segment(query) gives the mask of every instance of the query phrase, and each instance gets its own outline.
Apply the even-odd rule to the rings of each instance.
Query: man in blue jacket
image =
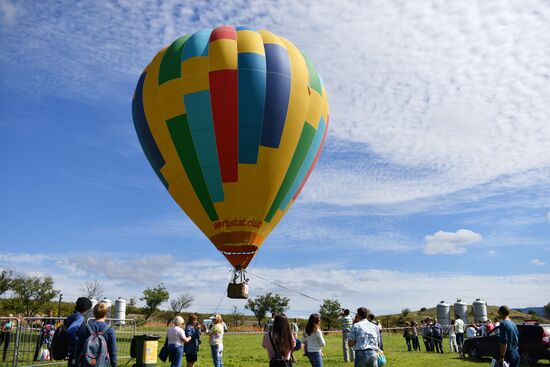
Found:
[[[70,340],[70,344],[68,356],[68,367],[75,367],[76,350],[79,330],[85,321],[84,313],[86,313],[92,306],[92,302],[86,297],[81,297],[77,299],[74,312],[66,319],[64,323],[67,327],[66,331],[69,336]]]
[[[510,310],[508,306],[504,305],[499,308],[498,312],[499,316],[503,319],[500,323],[499,330],[500,328],[500,352],[499,365],[502,365],[504,361],[508,362],[510,367],[520,367],[520,357],[518,348],[519,344],[519,332],[515,324],[509,318]]]

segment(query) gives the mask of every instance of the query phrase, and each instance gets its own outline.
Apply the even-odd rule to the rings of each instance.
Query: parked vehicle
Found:
[[[543,325],[526,323],[517,325],[519,333],[519,349],[522,365],[531,365],[535,364],[540,360],[550,360],[550,325]],[[463,351],[469,358],[476,359],[483,357],[487,357],[498,358],[500,353],[499,331],[497,327],[485,337],[479,337],[468,339],[464,342]]]

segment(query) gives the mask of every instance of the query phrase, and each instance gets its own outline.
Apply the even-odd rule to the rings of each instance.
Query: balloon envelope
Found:
[[[295,200],[309,176],[322,149],[328,126],[328,103],[326,90],[313,64],[290,41],[263,30],[257,31],[252,28],[223,26],[180,37],[157,54],[141,75],[133,97],[133,119],[140,143],[154,171],[177,203],[235,268],[246,268],[266,238]]]

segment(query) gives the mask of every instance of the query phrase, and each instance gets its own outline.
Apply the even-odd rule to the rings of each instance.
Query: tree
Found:
[[[244,314],[238,310],[237,306],[234,306],[231,315],[231,317],[233,321],[234,326],[238,326],[244,317]]]
[[[289,307],[288,305],[290,300],[286,297],[282,297],[279,295],[269,292],[264,295],[260,295],[253,299],[248,299],[247,303],[245,306],[245,308],[253,312],[255,316],[258,321],[260,328],[263,320],[268,312],[277,313],[282,313],[286,311]]]
[[[104,297],[103,296],[103,289],[102,284],[99,280],[94,278],[85,282],[85,284],[82,289],[84,293],[88,298],[93,299],[99,300]]]
[[[127,313],[129,314],[133,313],[137,313],[138,311],[136,298],[134,297],[130,297],[127,304]]]
[[[53,279],[49,276],[46,276],[43,280],[38,277],[17,277],[12,282],[12,289],[17,300],[18,305],[25,315],[31,317],[35,315],[42,304],[51,300],[58,294],[58,291],[53,289],[54,285]]]
[[[183,294],[174,299],[170,300],[170,307],[173,313],[173,317],[169,320],[167,320],[167,325],[170,323],[171,319],[175,318],[176,316],[191,305],[194,300],[194,299],[191,295],[187,294]]]
[[[324,299],[323,303],[320,307],[319,313],[321,317],[323,324],[326,328],[326,329],[330,329],[331,326],[336,320],[340,315],[341,311],[341,305],[338,300],[328,299]]]
[[[410,313],[410,309],[408,308],[403,308],[401,312],[404,317],[405,317]]]
[[[550,317],[550,302],[548,303],[543,307],[545,315],[547,318]]]
[[[169,293],[164,285],[161,282],[157,287],[153,288],[146,288],[143,292],[143,297],[139,299],[145,301],[145,305],[143,309],[145,316],[145,320],[149,319],[150,316],[157,310],[158,306],[164,302],[168,301],[169,297]]]
[[[0,296],[1,296],[6,292],[10,290],[12,286],[12,280],[13,282],[12,275],[12,271],[10,270],[3,270],[0,274]]]

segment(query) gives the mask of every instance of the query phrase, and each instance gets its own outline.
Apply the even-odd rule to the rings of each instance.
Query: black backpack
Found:
[[[70,325],[66,325],[66,319],[60,327],[56,328],[51,342],[51,356],[53,360],[62,360],[66,359],[69,353],[71,342],[69,334],[68,335],[67,330]]]
[[[275,347],[272,339],[271,332],[268,332],[269,337],[271,345],[275,353],[274,357],[270,360],[269,365],[269,367],[292,367],[292,358],[289,360],[284,359],[282,355]]]

